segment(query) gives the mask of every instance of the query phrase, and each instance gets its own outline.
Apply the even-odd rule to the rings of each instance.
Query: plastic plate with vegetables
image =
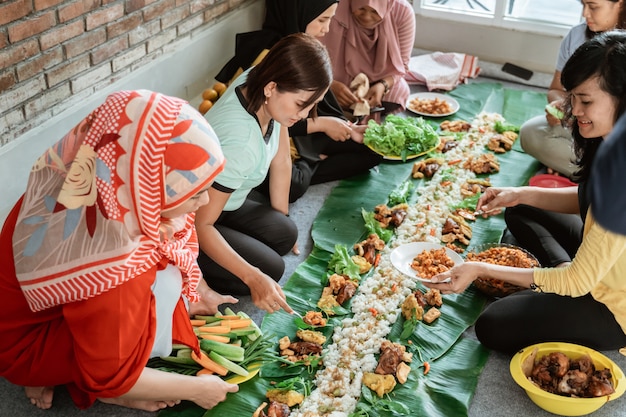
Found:
[[[274,343],[264,336],[258,326],[243,312],[236,313],[227,307],[224,314],[219,313],[209,316],[196,316],[190,321],[199,340],[200,350],[199,355],[186,345],[174,345],[171,355],[149,360],[148,366],[164,371],[191,375],[214,374],[219,376],[228,382],[238,384],[249,380],[258,374],[263,361],[276,359],[271,347]]]

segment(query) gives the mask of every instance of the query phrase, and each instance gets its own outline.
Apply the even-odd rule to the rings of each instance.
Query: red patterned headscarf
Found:
[[[30,307],[34,311],[92,297],[116,287],[151,268],[165,258],[181,270],[184,282],[183,292],[193,301],[199,300],[196,288],[202,276],[196,262],[198,249],[193,213],[173,219],[161,218],[161,212],[178,206],[208,186],[223,168],[225,162],[217,137],[206,120],[183,100],[144,90],[116,92],[64,137],[41,156],[32,169],[13,237],[14,256],[17,276]]]

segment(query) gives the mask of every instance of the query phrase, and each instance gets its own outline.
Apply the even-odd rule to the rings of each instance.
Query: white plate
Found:
[[[442,94],[438,93],[422,92],[423,93],[417,93],[410,95],[406,106],[407,110],[419,115],[430,117],[443,117],[451,115],[455,113],[459,110],[460,106],[458,102],[453,98],[447,95]],[[430,100],[438,98],[447,102],[448,102],[452,110],[450,112],[442,114],[438,114],[424,113],[413,109],[410,106],[411,101],[417,98],[423,100],[425,99]]]
[[[425,242],[413,242],[399,246],[393,250],[390,256],[390,259],[395,268],[406,275],[412,278],[415,278],[420,281],[428,282],[432,281],[429,279],[425,279],[418,276],[416,271],[410,267],[414,258],[420,253],[425,250],[438,249],[442,248],[444,246],[438,244]],[[464,262],[463,261],[459,254],[448,248],[446,248],[446,253],[452,260],[455,266]],[[447,282],[450,280],[448,279],[442,282]]]

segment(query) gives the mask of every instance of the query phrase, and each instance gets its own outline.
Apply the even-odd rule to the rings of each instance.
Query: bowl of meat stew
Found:
[[[542,409],[554,414],[564,416],[578,416],[590,414],[608,402],[620,397],[626,389],[626,379],[622,370],[608,357],[588,347],[569,343],[555,342],[547,342],[533,345],[518,351],[513,357],[510,363],[510,372],[515,382],[524,389],[531,400]]]

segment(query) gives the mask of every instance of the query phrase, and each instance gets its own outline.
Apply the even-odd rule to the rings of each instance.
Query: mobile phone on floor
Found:
[[[502,66],[502,71],[526,80],[529,80],[533,75],[533,71],[527,69],[508,62]]]

